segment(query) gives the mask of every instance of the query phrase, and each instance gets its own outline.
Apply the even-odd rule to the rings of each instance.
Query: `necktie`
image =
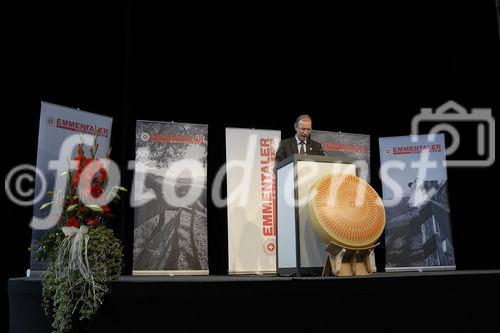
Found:
[[[299,154],[304,155],[305,153],[305,142],[301,140],[300,143],[300,149]]]

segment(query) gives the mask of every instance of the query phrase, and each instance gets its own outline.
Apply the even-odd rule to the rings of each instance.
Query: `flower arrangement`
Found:
[[[107,226],[111,213],[109,205],[85,204],[101,196],[108,182],[108,174],[102,163],[96,156],[99,145],[95,136],[90,152],[90,157],[85,156],[83,143],[79,144],[76,157],[72,160],[74,167],[61,175],[67,177],[67,185],[64,195],[54,195],[54,200],[41,206],[41,210],[63,199],[63,210],[56,227],[39,240],[35,260],[42,261],[49,260],[49,267],[43,279],[43,304],[46,314],[53,318],[52,326],[55,332],[66,332],[72,330],[73,319],[77,318],[81,321],[91,319],[96,313],[103,300],[104,295],[109,291],[108,282],[120,276],[122,267],[123,248],[119,240],[115,238],[112,230]],[[109,199],[115,201],[120,199],[118,192],[127,190],[123,187],[115,186],[108,192]]]

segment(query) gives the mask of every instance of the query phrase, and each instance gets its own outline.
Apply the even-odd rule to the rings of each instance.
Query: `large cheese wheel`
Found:
[[[315,183],[309,193],[308,211],[309,215],[309,220],[317,234],[328,244],[332,243],[349,248],[364,248],[375,243],[381,235],[385,226],[385,211],[382,201],[374,189],[366,182],[358,177],[345,174],[332,173],[325,176]]]

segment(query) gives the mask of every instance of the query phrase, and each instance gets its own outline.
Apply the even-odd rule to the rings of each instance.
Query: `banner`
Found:
[[[450,218],[450,210],[448,200],[444,134],[424,135],[379,138],[383,197],[387,219],[385,234],[386,266],[386,271],[409,270],[436,270],[455,269],[455,263]]]
[[[33,210],[33,216],[42,219],[47,217],[50,213],[50,209],[39,209],[43,204],[53,200],[46,192],[53,191],[58,170],[50,168],[50,161],[58,161],[66,165],[70,159],[76,156],[77,146],[75,145],[70,155],[60,156],[63,143],[67,139],[73,135],[86,134],[95,135],[96,129],[99,135],[98,140],[99,148],[97,152],[97,157],[104,158],[108,152],[110,143],[112,122],[112,118],[63,106],[58,105],[45,102],[41,102],[41,110],[40,117],[36,167],[42,172],[36,174],[35,183],[35,193],[39,193],[44,192],[42,198],[34,203]],[[45,271],[48,264],[36,262],[34,257],[36,248],[35,245],[37,241],[51,229],[38,229],[33,227],[32,232],[30,264],[30,269],[32,274],[37,271]],[[90,146],[85,146],[86,153],[88,154]]]
[[[370,183],[370,136],[363,134],[345,133],[339,132],[321,131],[313,130],[310,138],[321,143],[326,154],[340,159],[341,160],[345,159],[352,160],[355,165],[356,163],[356,175],[369,183]]]
[[[135,208],[134,219],[133,275],[155,274],[182,275],[180,274],[199,275],[208,274],[207,218],[207,168],[208,126],[202,124],[172,123],[137,120],[136,125],[136,148],[133,204]]]
[[[274,170],[275,153],[281,139],[281,132],[274,130],[261,130],[234,128],[226,128],[227,194],[228,228],[228,268],[229,274],[263,274],[276,272],[276,262],[275,258],[276,248],[276,180]]]

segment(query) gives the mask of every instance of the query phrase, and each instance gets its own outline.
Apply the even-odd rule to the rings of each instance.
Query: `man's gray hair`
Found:
[[[296,120],[294,126],[294,128],[297,128],[298,126],[299,121],[304,120],[302,119],[307,119],[311,121],[312,124],[312,119],[309,115],[305,114],[304,115],[300,115]]]

